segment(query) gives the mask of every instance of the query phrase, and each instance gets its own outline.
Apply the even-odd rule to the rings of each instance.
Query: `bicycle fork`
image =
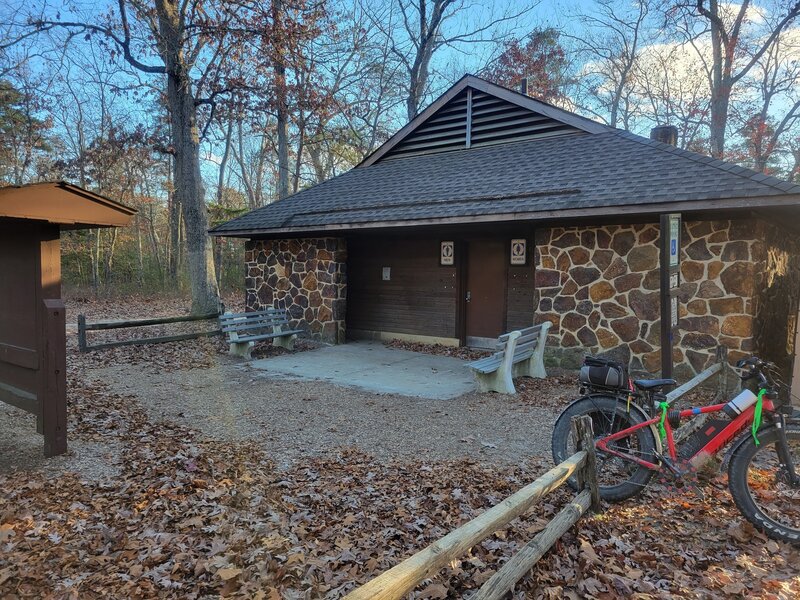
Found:
[[[785,429],[785,415],[780,414],[778,420],[774,423],[777,430],[778,440],[776,446],[777,454],[779,459],[780,465],[779,473],[782,472],[786,475],[788,484],[793,487],[800,487],[800,476],[796,473],[794,462],[790,452]]]

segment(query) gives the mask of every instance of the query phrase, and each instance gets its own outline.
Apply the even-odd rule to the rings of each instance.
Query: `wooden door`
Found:
[[[468,346],[483,347],[493,347],[495,339],[503,332],[505,318],[506,276],[505,244],[503,240],[473,240],[468,243],[465,304],[466,320],[466,341]]]

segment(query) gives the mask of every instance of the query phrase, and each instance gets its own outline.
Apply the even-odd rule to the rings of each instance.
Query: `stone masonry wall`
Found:
[[[764,234],[758,236],[765,241],[765,252],[764,259],[759,265],[756,285],[758,298],[754,326],[755,350],[759,356],[776,364],[780,370],[784,380],[788,380],[792,375],[795,352],[795,336],[797,324],[798,304],[800,304],[800,240],[797,235],[773,224],[763,223]]]
[[[346,241],[342,238],[308,238],[283,240],[249,240],[245,245],[246,291],[246,310],[262,310],[269,307],[288,309],[292,327],[305,330],[309,337],[332,343],[345,343],[346,288]]]
[[[659,227],[655,224],[542,229],[537,232],[535,253],[536,285],[534,304],[537,323],[547,319],[553,323],[548,360],[551,366],[575,368],[586,353],[609,355],[629,365],[633,373],[658,373],[660,369]],[[731,362],[753,350],[753,318],[755,314],[755,277],[764,255],[764,247],[752,222],[720,220],[683,223],[679,334],[674,350],[675,376],[683,381],[711,363],[717,343],[727,345]]]

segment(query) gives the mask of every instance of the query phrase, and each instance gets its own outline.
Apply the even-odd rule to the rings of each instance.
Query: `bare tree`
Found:
[[[790,4],[784,2],[772,12],[756,6],[749,0],[744,0],[738,4],[723,3],[718,0],[697,0],[691,3],[681,2],[676,4],[674,14],[689,23],[683,30],[696,39],[709,35],[711,47],[709,57],[700,49],[707,63],[710,93],[710,113],[709,134],[712,157],[722,158],[724,154],[732,92],[751,72],[780,36],[795,20],[800,13],[800,2],[793,0]],[[753,14],[758,14],[759,27],[753,25]],[[693,26],[692,20],[700,21],[700,30]]]
[[[646,26],[651,9],[649,0],[627,3],[616,0],[595,0],[590,6],[583,5],[583,12],[575,16],[583,28],[580,34],[566,34],[575,43],[573,51],[585,57],[585,63],[578,80],[580,88],[580,108],[601,119],[611,126],[629,129],[637,104],[632,98],[632,80],[635,74],[635,67],[644,46],[652,41],[652,35]]]
[[[708,124],[709,106],[708,88],[704,71],[697,64],[695,52],[684,45],[653,44],[643,49],[635,65],[632,80],[633,91],[638,111],[643,119],[651,125],[668,124],[676,126],[678,130],[678,145],[682,148],[704,151],[708,149],[704,135]]]
[[[766,171],[770,161],[786,139],[790,137],[800,120],[800,61],[797,57],[800,53],[800,31],[790,30],[777,37],[753,68],[752,75],[746,85],[752,89],[756,98],[752,103],[748,103],[740,119],[744,121],[741,128],[748,152],[753,161],[753,168],[762,172]]]
[[[492,15],[476,26],[466,20],[468,10],[474,13],[480,5],[462,0],[395,0],[390,4],[382,5],[382,9],[372,14],[373,23],[392,41],[391,50],[403,66],[408,78],[406,82],[406,111],[409,121],[416,116],[430,90],[433,57],[445,46],[459,50],[465,45],[484,43],[496,44],[498,40],[508,36],[512,32],[500,30],[502,25],[509,24],[518,25],[519,20],[534,9],[538,3],[532,2],[517,10],[509,7],[498,15]]]
[[[200,116],[197,107],[208,106],[213,110],[217,97],[229,91],[225,83],[236,80],[221,69],[220,64],[229,68],[233,60],[223,60],[231,55],[237,40],[230,34],[237,31],[233,24],[237,14],[235,5],[220,6],[215,10],[199,3],[174,0],[154,0],[153,5],[143,0],[118,0],[116,13],[109,18],[99,17],[73,21],[45,18],[31,19],[38,31],[66,30],[72,40],[78,33],[90,36],[99,36],[111,56],[120,56],[127,65],[140,73],[163,78],[170,126],[170,147],[173,154],[173,200],[180,205],[186,232],[187,262],[190,276],[193,312],[209,312],[219,308],[219,295],[214,270],[212,245],[207,233],[208,223],[200,165]]]

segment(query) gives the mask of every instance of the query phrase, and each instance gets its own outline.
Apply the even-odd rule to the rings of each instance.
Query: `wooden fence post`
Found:
[[[569,503],[549,522],[547,526],[506,563],[488,580],[470,600],[500,600],[505,597],[508,592],[513,590],[518,581],[525,576],[554,544],[559,539],[576,523],[590,506],[591,502],[591,494],[588,490],[584,490],[573,500]]]
[[[61,299],[44,299],[41,339],[42,361],[40,368],[40,411],[44,440],[44,455],[49,457],[65,453],[67,449],[66,367],[66,332],[65,305]]]
[[[86,333],[86,318],[84,314],[78,314],[78,347],[80,352],[84,354],[87,350]]]
[[[401,600],[424,579],[434,575],[452,560],[459,557],[493,533],[524,513],[546,495],[559,487],[584,464],[587,455],[579,451],[531,483],[473,519],[347,595],[344,600]]]
[[[571,427],[573,437],[576,441],[577,449],[586,451],[587,456],[583,466],[578,472],[577,477],[579,490],[589,490],[591,497],[591,508],[593,512],[599,512],[601,508],[596,468],[596,457],[592,422],[591,417],[587,415],[572,418]]]

